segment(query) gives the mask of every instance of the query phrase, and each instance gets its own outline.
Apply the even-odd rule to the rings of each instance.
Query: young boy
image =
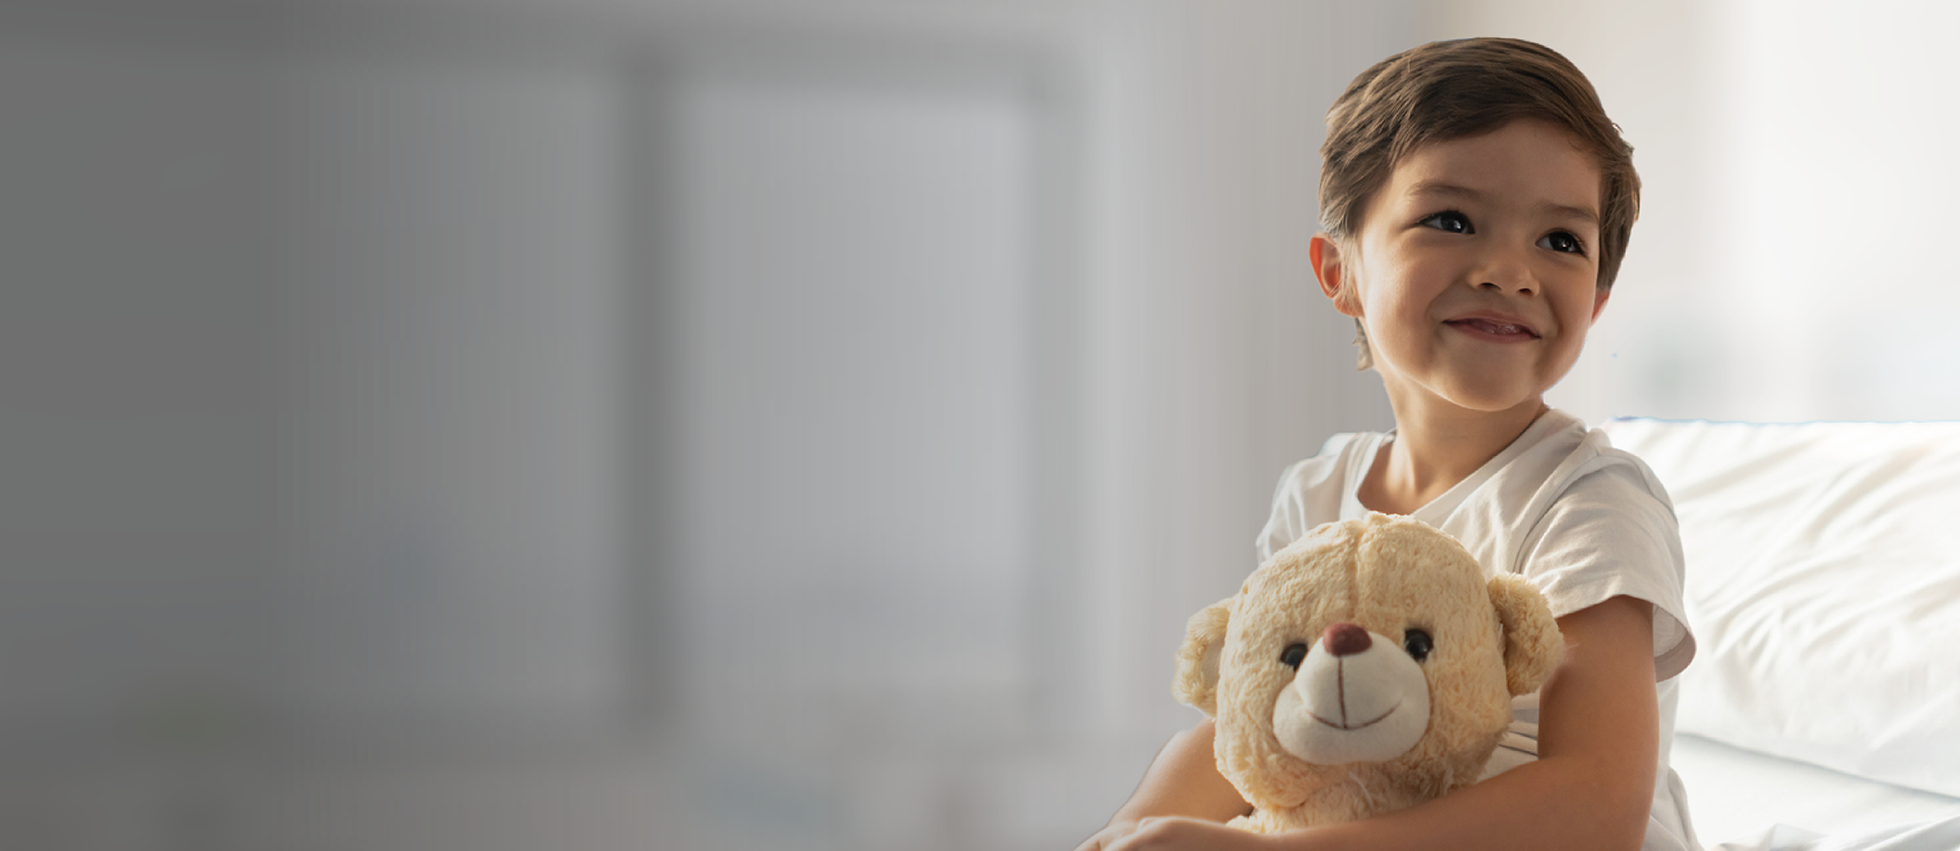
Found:
[[[1545,591],[1567,643],[1567,658],[1539,693],[1516,700],[1511,731],[1478,784],[1421,805],[1354,823],[1262,837],[1219,824],[1249,809],[1213,762],[1213,729],[1209,720],[1171,739],[1131,798],[1081,851],[1156,849],[1698,849],[1667,754],[1677,675],[1694,653],[1682,608],[1682,557],[1670,501],[1647,467],[1542,399],[1580,355],[1587,330],[1604,309],[1638,209],[1638,182],[1627,146],[1583,75],[1562,56],[1538,44],[1502,38],[1427,44],[1388,59],[1359,75],[1329,111],[1319,200],[1326,231],[1313,237],[1309,256],[1323,293],[1358,325],[1362,364],[1379,372],[1396,418],[1392,433],[1340,435],[1283,474],[1258,549],[1262,561],[1318,524],[1374,510],[1412,515],[1457,536],[1488,569],[1521,573]]]

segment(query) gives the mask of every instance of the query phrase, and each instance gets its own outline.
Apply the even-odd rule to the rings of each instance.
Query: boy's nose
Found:
[[[1495,248],[1483,258],[1483,263],[1474,272],[1478,288],[1488,288],[1507,293],[1531,294],[1538,289],[1526,258],[1509,251]]]
[[[1528,296],[1534,292],[1539,292],[1539,282],[1528,276],[1506,276],[1502,279],[1495,276],[1489,276],[1482,284],[1478,284],[1478,288],[1489,288],[1498,292],[1521,294]]]
[[[1527,271],[1521,268],[1513,268],[1496,266],[1486,268],[1480,276],[1479,288],[1487,288],[1509,294],[1533,294],[1537,289],[1535,278]]]

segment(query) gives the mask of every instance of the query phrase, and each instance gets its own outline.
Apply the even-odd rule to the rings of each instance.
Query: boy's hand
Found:
[[[1143,819],[1134,824],[1113,824],[1091,837],[1076,851],[1253,851],[1267,848],[1269,837],[1228,827],[1218,822],[1179,817],[1153,817]]]
[[[1135,830],[1137,826],[1136,822],[1123,821],[1112,823],[1098,831],[1078,846],[1074,851],[1107,851],[1117,841]]]

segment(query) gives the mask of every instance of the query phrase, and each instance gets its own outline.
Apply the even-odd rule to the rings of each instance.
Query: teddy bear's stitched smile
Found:
[[[1360,724],[1350,726],[1343,723],[1339,723],[1323,718],[1316,714],[1308,713],[1314,720],[1324,725],[1345,731],[1352,731],[1367,728],[1386,719],[1400,708],[1402,704],[1399,700],[1395,705],[1375,718]]]

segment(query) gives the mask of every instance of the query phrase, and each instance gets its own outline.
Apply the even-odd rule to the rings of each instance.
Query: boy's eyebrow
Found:
[[[1412,185],[1406,194],[1411,197],[1422,196],[1455,196],[1474,201],[1482,199],[1483,193],[1476,189],[1442,181],[1422,181]],[[1600,221],[1598,213],[1590,208],[1546,202],[1541,207],[1564,218],[1578,219],[1597,226]]]

